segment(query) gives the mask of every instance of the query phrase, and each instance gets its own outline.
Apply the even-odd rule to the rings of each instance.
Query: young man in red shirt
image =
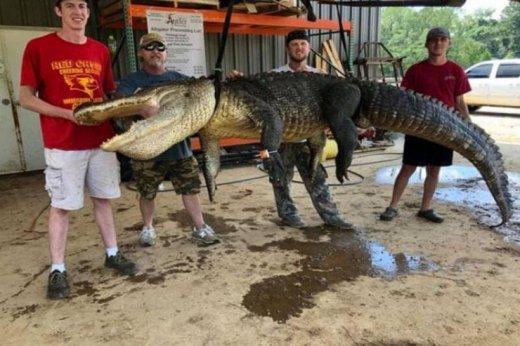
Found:
[[[430,30],[427,35],[425,46],[428,51],[428,58],[410,67],[407,71],[402,82],[401,86],[438,99],[447,105],[456,109],[461,116],[469,120],[469,112],[462,95],[471,90],[467,77],[464,71],[459,65],[448,59],[446,55],[451,45],[450,33],[446,28],[438,27]],[[426,166],[426,176],[421,206],[417,216],[426,220],[437,223],[443,222],[444,218],[438,214],[430,207],[438,183],[441,166],[452,166],[453,151],[443,146],[415,137],[406,135],[404,145],[403,164],[394,184],[392,199],[388,208],[380,215],[380,219],[386,221],[392,221],[398,214],[397,206],[410,178],[418,166]]]
[[[62,26],[58,31],[32,40],[27,44],[22,62],[20,94],[19,98],[21,106],[40,114],[40,119],[46,166],[45,172],[46,188],[51,199],[48,225],[51,263],[47,296],[51,299],[67,298],[70,290],[64,262],[70,211],[81,209],[84,203],[83,190],[87,187],[93,203],[95,220],[103,239],[106,250],[105,266],[124,274],[133,274],[136,270],[135,264],[124,257],[118,248],[113,214],[110,199],[119,197],[119,167],[115,154],[102,151],[99,147],[102,142],[114,135],[111,124],[107,122],[94,126],[81,126],[75,123],[72,111],[83,102],[101,102],[106,94],[115,90],[110,63],[110,56],[106,46],[84,35],[90,12],[86,0],[55,0],[54,5],[55,13],[61,18]]]

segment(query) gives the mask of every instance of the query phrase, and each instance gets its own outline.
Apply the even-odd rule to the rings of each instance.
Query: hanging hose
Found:
[[[390,159],[384,160],[379,160],[362,163],[352,164],[350,167],[360,166],[395,161],[401,157],[402,153],[379,153],[375,154],[369,154],[360,156],[356,156],[361,158],[370,156],[387,155],[394,155],[398,157]],[[241,183],[254,180],[263,179],[267,176],[267,173],[259,176],[246,177],[241,179],[231,180],[226,182],[218,183],[217,186],[229,185]],[[335,183],[327,184],[328,186],[339,187],[346,187],[359,184],[364,181],[364,176],[354,171],[348,170],[348,174],[349,173],[361,179],[355,182],[339,184],[341,183]],[[134,191],[136,190],[135,183],[131,182],[126,184],[127,188]],[[168,192],[175,190],[172,188],[167,188],[157,191],[160,192]],[[263,172],[265,172],[261,164],[258,164],[256,167]],[[298,180],[293,179],[292,182],[298,184],[303,184],[303,182]],[[323,168],[328,168],[335,167],[335,165],[328,165]],[[201,188],[207,187],[204,184]]]
[[[350,64],[348,59],[349,53],[347,46],[345,35],[344,27],[343,26],[341,13],[340,8],[340,4],[339,6],[336,2],[336,7],[337,11],[338,21],[340,36],[340,40],[344,50],[347,57],[347,59],[342,62],[343,68],[347,71],[351,71],[351,69]]]
[[[215,65],[213,77],[214,77],[215,91],[216,102],[215,109],[218,107],[220,98],[221,84],[223,78],[222,63],[228,34],[231,20],[231,17],[235,0],[229,0],[228,8],[227,8],[225,20],[222,33],[221,39],[219,43],[219,51],[217,59]]]

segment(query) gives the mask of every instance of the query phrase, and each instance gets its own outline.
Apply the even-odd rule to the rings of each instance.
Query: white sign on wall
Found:
[[[167,40],[168,52],[166,64],[168,68],[184,74],[190,76],[198,77],[206,75],[206,65],[204,35],[203,20],[202,14],[196,13],[182,13],[162,11],[147,10],[146,15],[148,32],[154,32],[159,33]]]

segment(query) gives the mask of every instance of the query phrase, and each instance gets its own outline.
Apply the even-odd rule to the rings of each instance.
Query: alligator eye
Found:
[[[192,97],[191,96],[190,92],[186,92],[184,95],[184,97],[188,98]]]

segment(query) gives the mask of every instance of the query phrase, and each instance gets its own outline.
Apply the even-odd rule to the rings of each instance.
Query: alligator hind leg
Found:
[[[361,93],[358,87],[343,80],[333,84],[328,88],[324,90],[323,99],[323,115],[329,124],[331,130],[338,145],[338,154],[336,157],[336,176],[339,182],[343,183],[345,177],[348,180],[347,170],[351,163],[354,150],[357,144],[357,130],[352,118],[359,110],[359,106],[361,98]]]
[[[270,181],[276,186],[281,186],[284,184],[285,168],[278,151],[282,135],[282,130],[277,128],[283,128],[281,119],[274,117],[272,120],[270,119],[264,123],[262,130],[261,140],[260,142],[262,146],[269,154],[263,157],[263,166],[268,172]]]

